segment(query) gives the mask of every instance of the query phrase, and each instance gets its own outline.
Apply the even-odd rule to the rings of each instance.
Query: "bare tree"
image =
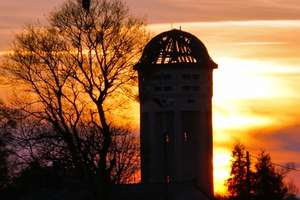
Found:
[[[116,131],[120,134],[120,129],[113,123],[116,116],[114,111],[122,108],[129,100],[125,96],[131,91],[137,77],[132,68],[140,54],[143,47],[148,38],[142,20],[130,16],[127,7],[119,0],[95,0],[90,2],[89,9],[84,8],[75,1],[68,1],[60,8],[52,13],[49,19],[50,25],[37,27],[29,26],[21,33],[17,35],[13,46],[13,52],[2,67],[2,71],[27,92],[25,98],[18,102],[22,107],[23,112],[36,119],[50,123],[56,134],[64,141],[71,156],[72,163],[85,181],[94,183],[94,191],[98,197],[107,196],[108,186],[112,181],[121,182],[113,177],[120,174],[126,164],[119,166],[117,160],[121,158],[111,153],[119,151],[119,142],[129,142],[132,138],[117,136]],[[137,148],[131,143],[126,143],[128,149]],[[125,153],[129,156],[133,153],[129,151]],[[121,134],[129,134],[122,130]]]
[[[139,171],[140,165],[139,143],[134,135],[130,134],[127,129],[119,128],[114,128],[113,132],[112,143],[111,147],[109,151],[110,156],[112,157],[111,160],[114,160],[114,166],[112,170],[112,182],[119,184],[124,183],[136,183],[135,176]]]

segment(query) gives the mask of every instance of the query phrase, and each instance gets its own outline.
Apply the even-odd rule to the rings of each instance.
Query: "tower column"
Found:
[[[139,80],[139,91],[141,114],[141,151],[142,183],[169,185],[172,189],[168,189],[167,196],[184,196],[184,192],[183,188],[189,188],[189,191],[196,191],[207,196],[213,196],[212,135],[212,107],[211,103],[212,93],[212,72],[217,66],[210,57],[204,44],[197,38],[191,34],[183,31],[174,29],[160,34],[155,37],[146,45],[141,58],[135,67],[138,72]],[[173,189],[180,185],[181,189]]]

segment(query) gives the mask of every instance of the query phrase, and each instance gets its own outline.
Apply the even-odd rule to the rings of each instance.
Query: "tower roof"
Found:
[[[142,56],[137,65],[138,68],[147,65],[165,65],[182,63],[191,64],[196,64],[201,66],[205,66],[213,68],[217,68],[217,64],[211,59],[205,46],[197,37],[187,32],[176,29],[164,32],[156,36],[148,43],[144,49]]]

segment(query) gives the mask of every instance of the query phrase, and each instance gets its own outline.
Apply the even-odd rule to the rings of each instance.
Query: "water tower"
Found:
[[[141,158],[142,184],[157,184],[161,183],[170,184],[184,184],[192,181],[203,192],[210,196],[213,194],[213,171],[212,116],[212,99],[213,89],[212,75],[213,69],[217,68],[217,64],[211,59],[205,46],[200,40],[191,34],[180,30],[173,29],[162,33],[153,38],[146,46],[142,56],[135,68],[138,72],[139,80],[139,92],[140,102]]]

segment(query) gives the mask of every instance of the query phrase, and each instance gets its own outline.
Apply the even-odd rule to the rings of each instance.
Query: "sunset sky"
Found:
[[[229,169],[230,151],[234,142],[240,141],[255,155],[263,149],[270,153],[274,162],[280,164],[292,162],[300,169],[300,51],[300,0],[294,0],[194,0],[126,0],[132,13],[139,16],[145,17],[149,25],[149,29],[154,35],[172,28],[180,28],[197,36],[206,46],[213,60],[220,66],[214,73],[214,97],[213,102],[214,120],[214,139],[215,179],[216,191],[222,191],[223,180],[228,177]],[[49,12],[61,4],[63,0],[8,0],[0,0],[0,56],[8,51],[14,33],[19,32],[27,23],[44,22]],[[300,190],[300,172],[290,172],[289,178],[294,180]],[[0,96],[5,97],[5,89],[0,89]]]

